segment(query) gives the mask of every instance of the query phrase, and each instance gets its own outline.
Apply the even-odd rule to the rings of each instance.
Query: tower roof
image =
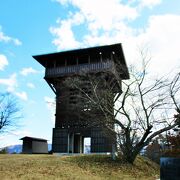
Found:
[[[108,45],[92,47],[80,49],[71,50],[58,52],[46,54],[38,55],[34,55],[33,58],[37,60],[40,64],[46,68],[47,66],[47,62],[56,60],[59,61],[64,60],[71,61],[75,58],[86,55],[91,56],[97,56],[97,57],[101,54],[116,54],[116,63],[120,62],[121,66],[122,64],[124,68],[124,78],[127,79],[129,78],[128,68],[127,67],[123,51],[121,43],[116,44]]]

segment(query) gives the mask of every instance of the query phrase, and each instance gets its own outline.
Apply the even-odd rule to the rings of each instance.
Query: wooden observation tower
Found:
[[[86,74],[86,73],[91,75],[95,74],[97,78],[101,72],[105,73],[117,68],[116,65],[121,66],[120,79],[128,79],[129,77],[128,71],[123,53],[121,44],[112,44],[114,45],[101,46],[82,49],[39,55],[32,57],[35,59],[43,66],[45,67],[45,76],[44,78],[54,92],[56,96],[56,105],[55,124],[55,128],[53,128],[52,147],[53,153],[84,153],[84,139],[89,137],[91,141],[90,150],[91,153],[103,153],[112,151],[112,142],[108,136],[103,133],[103,129],[100,127],[93,127],[83,125],[79,123],[77,115],[72,108],[72,104],[76,104],[76,100],[74,96],[75,91],[74,89],[65,87],[63,82],[70,77],[78,76],[82,71]],[[85,125],[86,119],[83,119]],[[120,93],[119,91],[114,93]],[[92,118],[92,123],[94,120]]]

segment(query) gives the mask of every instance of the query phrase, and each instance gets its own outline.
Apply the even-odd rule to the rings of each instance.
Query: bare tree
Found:
[[[180,102],[179,104],[180,100],[180,93],[179,95],[180,89],[180,73],[178,73],[171,82],[169,88],[169,93],[174,105],[175,105],[175,108],[177,112],[177,114],[175,114],[176,121],[180,121]]]
[[[86,120],[89,119],[89,125],[93,126],[100,125],[104,127],[109,134],[115,134],[117,138],[115,139],[119,153],[125,162],[133,163],[136,157],[142,149],[144,147],[148,145],[152,139],[162,133],[172,129],[180,124],[179,112],[179,102],[177,98],[180,91],[180,73],[174,79],[170,81],[166,78],[153,79],[149,77],[147,70],[148,63],[146,63],[145,58],[142,53],[143,64],[141,71],[137,71],[131,68],[130,72],[131,78],[127,81],[121,81],[120,74],[117,70],[118,68],[112,70],[109,73],[105,72],[100,75],[83,73],[76,77],[70,78],[65,82],[69,87],[79,90],[76,95],[79,99],[75,106],[77,114],[82,115],[82,120],[86,115]],[[103,116],[96,118],[94,118],[99,111]],[[88,83],[88,89],[81,85],[85,82]],[[174,116],[175,112],[175,108],[178,114]],[[119,68],[122,72],[122,67]]]
[[[18,125],[18,121],[21,117],[20,109],[16,100],[11,94],[7,93],[1,94],[0,95],[0,133],[7,132],[14,130]]]
[[[125,120],[121,129],[120,130],[121,133],[118,133],[118,138],[120,149],[126,161],[132,163],[142,148],[149,144],[151,140],[160,134],[166,131],[170,130],[179,125],[179,120],[176,118],[174,118],[175,108],[178,104],[174,97],[174,102],[172,102],[173,99],[171,95],[168,91],[170,87],[170,84],[174,84],[174,80],[170,83],[168,83],[167,79],[158,79],[154,81],[145,77],[147,77],[146,66],[144,66],[143,70],[140,74],[134,73],[132,77],[131,83],[124,83],[125,89],[122,95],[118,100],[120,106],[114,110],[116,114],[120,114]],[[174,94],[175,91],[171,88],[170,93]]]

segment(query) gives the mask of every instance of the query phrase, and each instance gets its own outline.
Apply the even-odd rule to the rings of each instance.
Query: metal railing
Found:
[[[99,62],[95,63],[85,64],[74,65],[62,67],[46,68],[45,77],[53,77],[62,76],[70,74],[75,74],[86,72],[100,71],[107,70],[112,68],[114,64],[113,62],[108,60],[109,61],[103,62]]]

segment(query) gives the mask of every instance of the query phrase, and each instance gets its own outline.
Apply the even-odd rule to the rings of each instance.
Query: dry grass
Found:
[[[80,156],[65,156],[43,155],[0,155],[0,180],[9,179],[13,180],[18,179],[26,179],[24,180],[33,179],[59,179],[88,180],[102,180],[107,179],[114,180],[112,179],[125,180],[138,179],[138,180],[142,179],[147,180],[156,180],[159,176],[159,166],[156,164],[144,158],[138,157],[134,165],[133,166],[129,164],[124,164],[119,161],[114,162],[107,156],[88,155]]]

